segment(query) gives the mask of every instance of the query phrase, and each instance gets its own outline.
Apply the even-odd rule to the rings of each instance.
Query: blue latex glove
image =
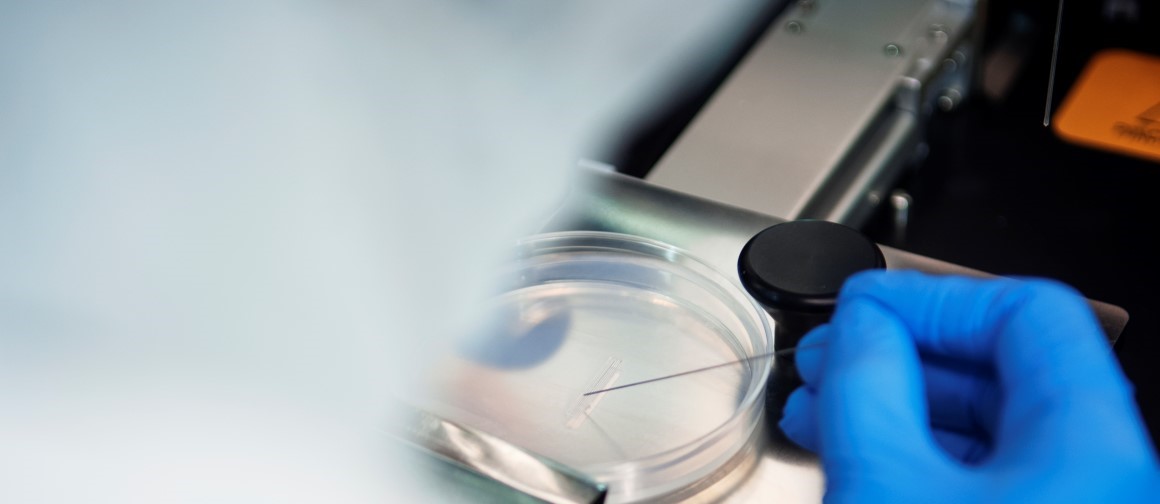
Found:
[[[780,426],[792,440],[820,455],[827,480],[826,502],[1160,502],[1160,467],[1133,400],[1132,387],[1121,372],[1087,303],[1071,289],[1048,281],[988,280],[929,276],[915,272],[867,272],[851,278],[843,288],[831,322],[812,331],[799,344],[796,360],[804,384],[789,397]]]

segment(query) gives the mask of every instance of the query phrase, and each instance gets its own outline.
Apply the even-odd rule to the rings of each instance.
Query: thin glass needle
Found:
[[[1057,62],[1059,49],[1062,24],[1062,19],[1064,4],[1064,0],[1060,0],[1057,18],[1056,28],[1053,45],[1053,53],[1051,63],[1043,123],[1044,127],[1048,127],[1050,123],[1050,119]]]
[[[581,396],[588,396],[600,393],[632,387],[706,371],[760,359],[779,356],[789,355],[799,350],[825,346],[824,342],[815,343],[815,344],[800,346],[757,355],[734,361],[727,362],[695,369],[673,374],[630,383],[620,385],[603,389],[586,392]]]

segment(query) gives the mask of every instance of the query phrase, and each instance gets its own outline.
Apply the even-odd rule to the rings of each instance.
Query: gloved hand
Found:
[[[780,426],[792,440],[820,455],[826,478],[826,502],[1139,502],[1160,500],[1160,467],[1133,400],[1132,387],[1121,372],[1086,302],[1069,288],[1048,281],[990,280],[928,276],[917,272],[878,272],[857,274],[844,285],[832,321],[811,331],[801,342],[795,359],[804,384],[789,397]]]

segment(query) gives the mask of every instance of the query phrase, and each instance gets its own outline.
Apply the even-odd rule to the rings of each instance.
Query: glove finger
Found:
[[[788,398],[778,425],[786,436],[792,441],[803,448],[814,452],[818,451],[818,426],[816,410],[816,396],[805,387],[798,387]]]
[[[936,427],[971,433],[994,433],[1001,404],[1001,391],[991,374],[978,367],[958,365],[954,362],[935,357],[923,360],[923,372],[927,402],[929,406],[931,424]],[[822,381],[823,347],[830,329],[830,325],[823,325],[811,332],[799,343],[796,355],[796,364],[803,381],[809,389],[816,390]]]
[[[868,299],[854,298],[839,304],[832,321],[825,351],[824,376],[817,394],[817,412],[819,416],[820,452],[828,478],[836,478],[836,484],[842,486],[842,478],[885,477],[902,467],[919,467],[911,464],[932,464],[938,456],[930,435],[918,353],[903,324],[880,305]]]
[[[997,383],[989,374],[978,367],[958,365],[954,362],[935,357],[923,360],[923,373],[927,400],[930,410],[931,424],[935,427],[970,433],[993,433],[997,420],[1001,396]],[[800,341],[795,355],[798,371],[807,387],[816,390],[822,379],[823,348],[830,328],[828,324],[816,328]]]
[[[972,465],[977,464],[990,453],[990,445],[989,441],[967,434],[935,428],[932,433],[937,444],[951,457],[961,462]]]
[[[995,432],[1002,404],[1000,388],[994,378],[960,367],[954,368],[931,362],[925,362],[923,369],[924,382],[926,386],[926,395],[930,410],[930,421],[933,427],[965,433],[990,436]]]
[[[1127,383],[1116,365],[1101,331],[1085,300],[1070,289],[1052,282],[1005,279],[980,280],[961,277],[935,277],[916,272],[865,272],[853,276],[844,286],[839,300],[867,297],[881,303],[907,326],[922,352],[966,360],[981,365],[994,365],[999,381],[1010,398],[1023,393],[1034,396],[1082,387],[1101,390],[1120,389]]]
[[[795,363],[799,374],[803,382],[812,389],[816,390],[822,379],[822,373],[824,350],[828,338],[827,333],[831,331],[829,324],[824,324],[814,329],[799,341],[794,354]]]

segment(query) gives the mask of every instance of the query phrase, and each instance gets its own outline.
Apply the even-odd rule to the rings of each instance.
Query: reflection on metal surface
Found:
[[[910,210],[913,200],[910,194],[904,190],[900,189],[896,189],[891,193],[890,200],[890,204],[893,211],[893,221],[892,230],[894,243],[900,244],[905,243],[910,217]]]
[[[493,436],[441,418],[427,412],[411,409],[397,432],[403,440],[447,465],[439,466],[447,482],[464,484],[471,487],[473,500],[505,502],[517,501],[563,503],[603,503],[607,492],[605,486],[592,481],[561,465],[523,450]]]

